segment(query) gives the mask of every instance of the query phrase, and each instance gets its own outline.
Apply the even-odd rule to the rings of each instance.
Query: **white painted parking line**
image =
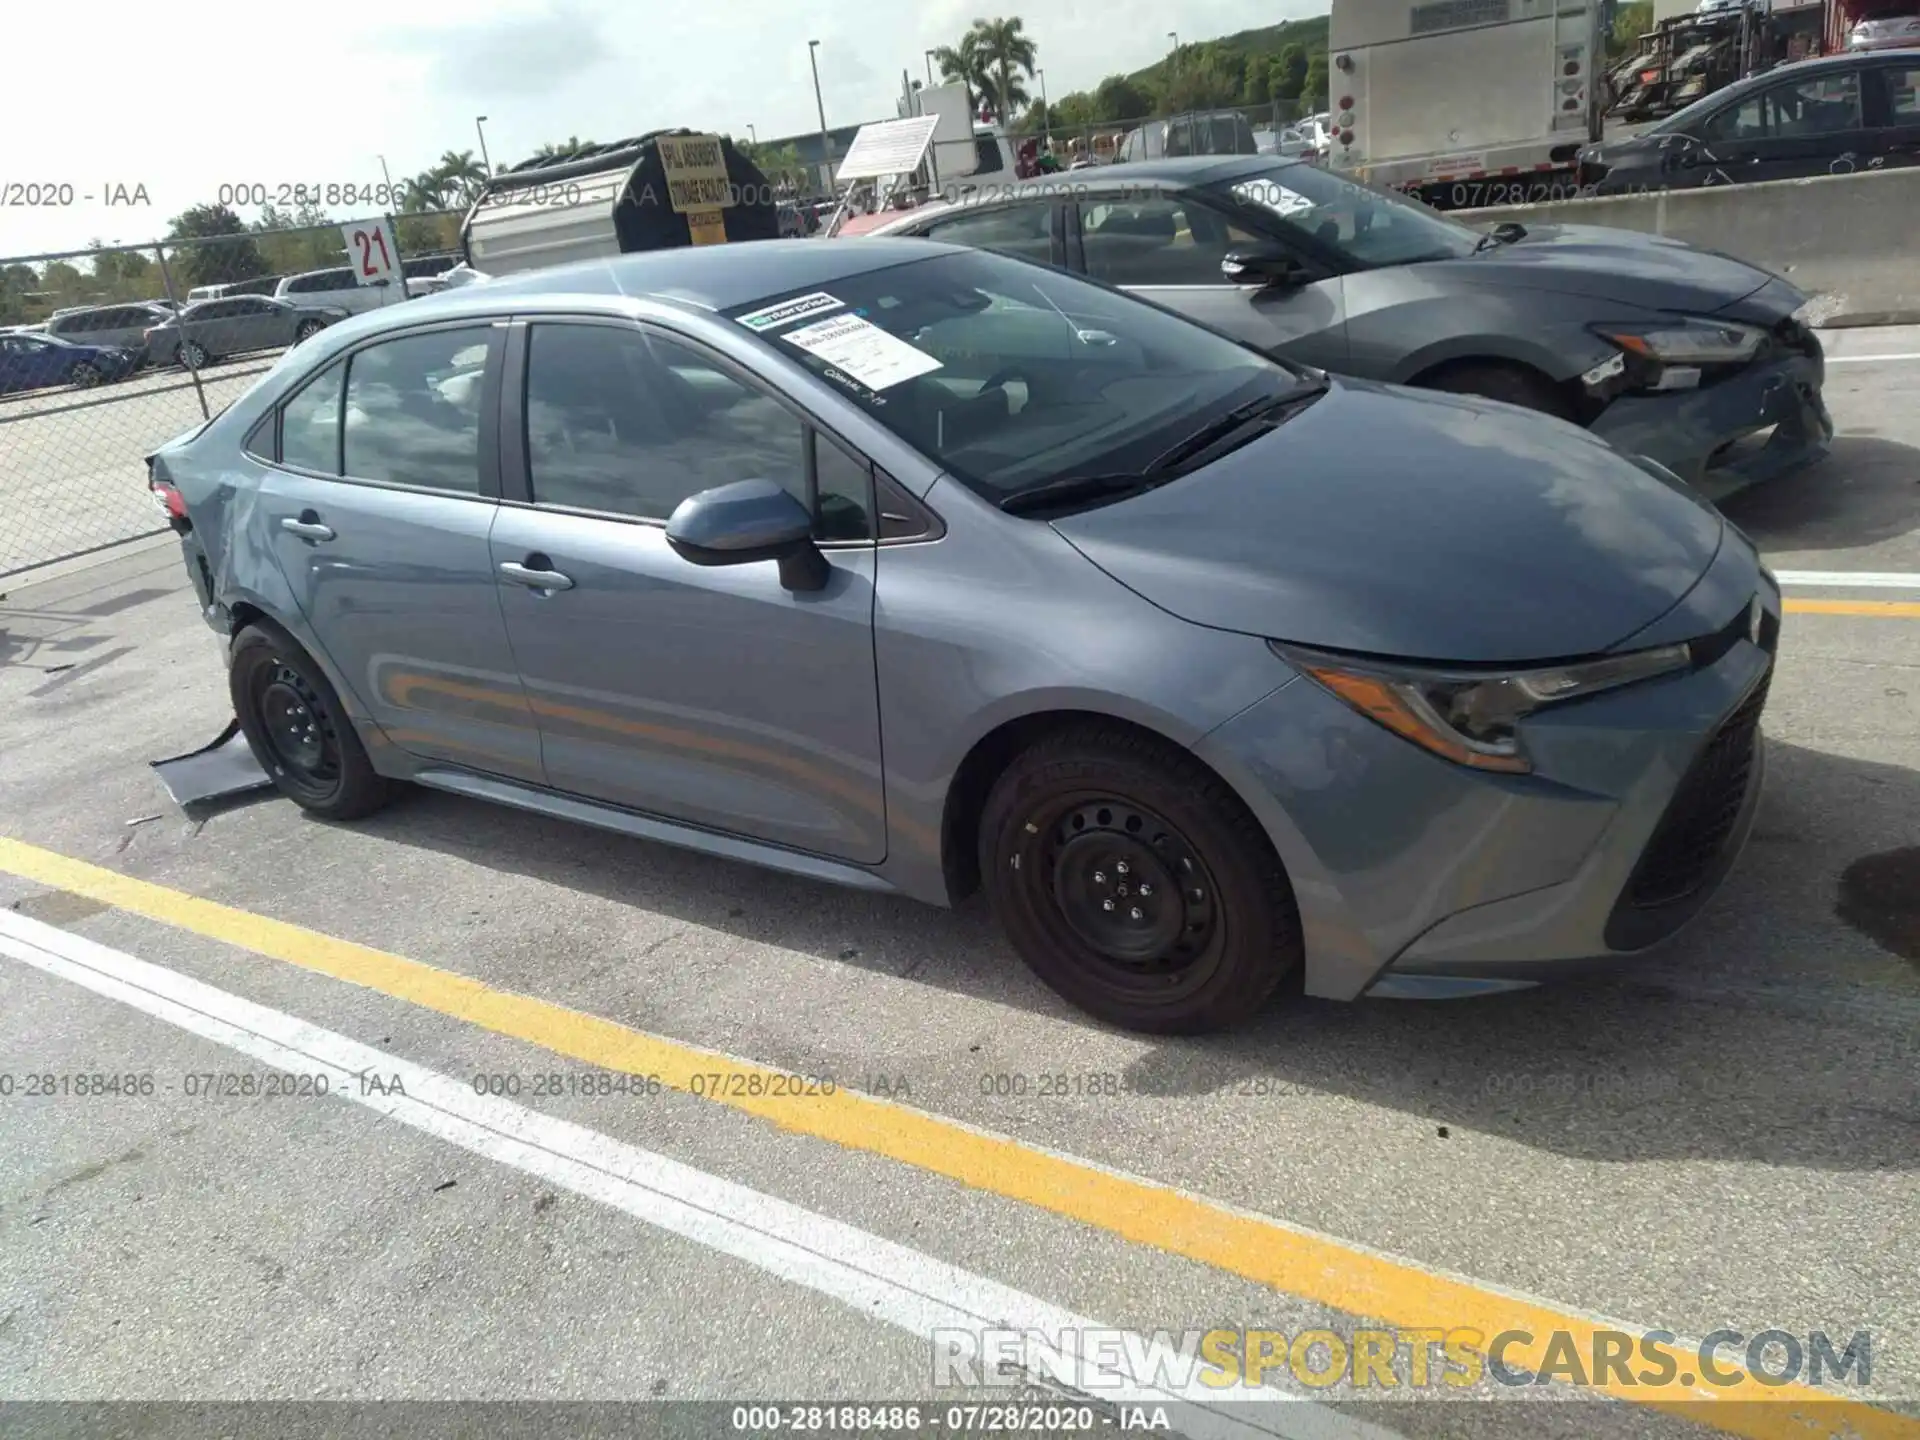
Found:
[[[1846,572],[1775,570],[1773,575],[1782,587],[1825,588],[1860,588],[1920,590],[1920,573],[1882,572]]]
[[[1864,354],[1837,356],[1829,355],[1825,357],[1826,364],[1846,364],[1884,362],[1903,362],[1920,360],[1920,352],[1904,352],[1887,354]]]
[[[563,1120],[475,1091],[454,1079],[183,975],[21,915],[0,909],[0,953],[286,1072],[329,1075],[329,1092],[490,1160],[526,1172],[928,1340],[930,1360],[936,1331],[1001,1329],[1059,1338],[1057,1349],[1029,1342],[1019,1365],[1035,1378],[1110,1404],[1165,1406],[1177,1429],[1200,1440],[1295,1437],[1299,1440],[1398,1440],[1397,1432],[1345,1416],[1292,1392],[1270,1388],[1260,1398],[1283,1402],[1254,1408],[1228,1401],[1194,1377],[1182,1385],[1158,1379],[1147,1337],[1128,1335],[1117,1358],[1109,1347],[1080,1354],[1077,1337],[1102,1331],[1099,1322],[822,1215]]]

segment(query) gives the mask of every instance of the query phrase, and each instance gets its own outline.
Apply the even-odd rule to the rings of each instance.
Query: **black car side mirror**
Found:
[[[805,506],[787,490],[766,480],[753,479],[705,490],[682,500],[669,518],[665,532],[667,543],[683,559],[698,566],[723,566],[777,561],[781,584],[790,591],[818,591],[826,586],[830,571],[825,558],[813,541],[813,518]]]
[[[1222,259],[1221,270],[1224,278],[1234,284],[1250,284],[1274,287],[1290,287],[1301,283],[1306,279],[1307,270],[1291,255],[1277,248],[1249,247],[1232,250]]]

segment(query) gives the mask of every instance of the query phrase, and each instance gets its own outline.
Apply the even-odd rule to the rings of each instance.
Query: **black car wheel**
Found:
[[[1089,726],[1054,735],[1019,755],[1000,777],[987,800],[980,828],[980,863],[991,905],[1015,949],[1043,981],[1075,1005],[1116,1026],[1154,1033],[1195,1033],[1225,1029],[1249,1020],[1302,958],[1302,938],[1291,886],[1263,831],[1235,794],[1186,752],[1121,727]]]
[[[1494,361],[1472,361],[1450,365],[1414,383],[1424,387],[1448,392],[1480,396],[1567,419],[1571,419],[1571,409],[1564,394],[1545,376],[1519,365]]]
[[[310,812],[332,819],[355,819],[379,809],[389,798],[389,782],[375,771],[334,690],[317,664],[291,639],[274,628],[258,624],[245,626],[234,639],[230,659],[230,694],[237,717],[256,758],[282,793]]]
[[[304,341],[324,328],[323,323],[317,320],[309,319],[300,322],[295,331],[295,343]]]
[[[181,345],[179,355],[181,363],[188,368],[195,370],[203,369],[210,363],[212,358],[205,348],[197,342],[189,341]]]
[[[90,388],[99,385],[104,377],[100,369],[89,362],[78,362],[70,372],[71,383],[80,388]]]

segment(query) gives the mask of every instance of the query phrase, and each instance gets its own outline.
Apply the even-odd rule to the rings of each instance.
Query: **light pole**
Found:
[[[1171,60],[1171,68],[1173,73],[1177,74],[1178,67],[1179,47],[1177,32],[1168,31],[1169,38],[1172,43]]]
[[[1036,72],[1042,92],[1042,102],[1044,122],[1044,138],[1047,148],[1051,150],[1051,109],[1047,98],[1047,94],[1044,68]]]
[[[484,134],[483,124],[488,117],[483,115],[475,117],[476,129],[482,154],[483,164],[490,178],[492,173],[491,165]]]
[[[937,51],[929,49],[924,54],[926,64],[927,82],[929,89],[934,88],[934,81],[933,62]]]
[[[817,64],[817,49],[820,44],[819,40],[809,40],[809,58],[815,92],[822,147],[823,162],[827,191],[832,194],[834,186],[832,166],[831,143],[824,114],[824,109]]]
[[[387,164],[383,155],[376,155],[381,167],[386,193],[386,206],[391,207],[398,204],[398,198],[395,196]]]
[[[751,142],[757,147],[758,145],[756,126],[749,122],[748,126]]]

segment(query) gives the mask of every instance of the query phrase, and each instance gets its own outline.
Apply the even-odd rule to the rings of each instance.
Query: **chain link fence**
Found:
[[[357,287],[338,223],[177,239],[134,245],[0,260],[0,496],[0,578],[160,532],[165,523],[145,487],[145,457],[160,445],[208,420],[245,392],[286,349],[348,312],[401,301],[457,261],[459,212],[438,211],[394,217],[406,286]]]

